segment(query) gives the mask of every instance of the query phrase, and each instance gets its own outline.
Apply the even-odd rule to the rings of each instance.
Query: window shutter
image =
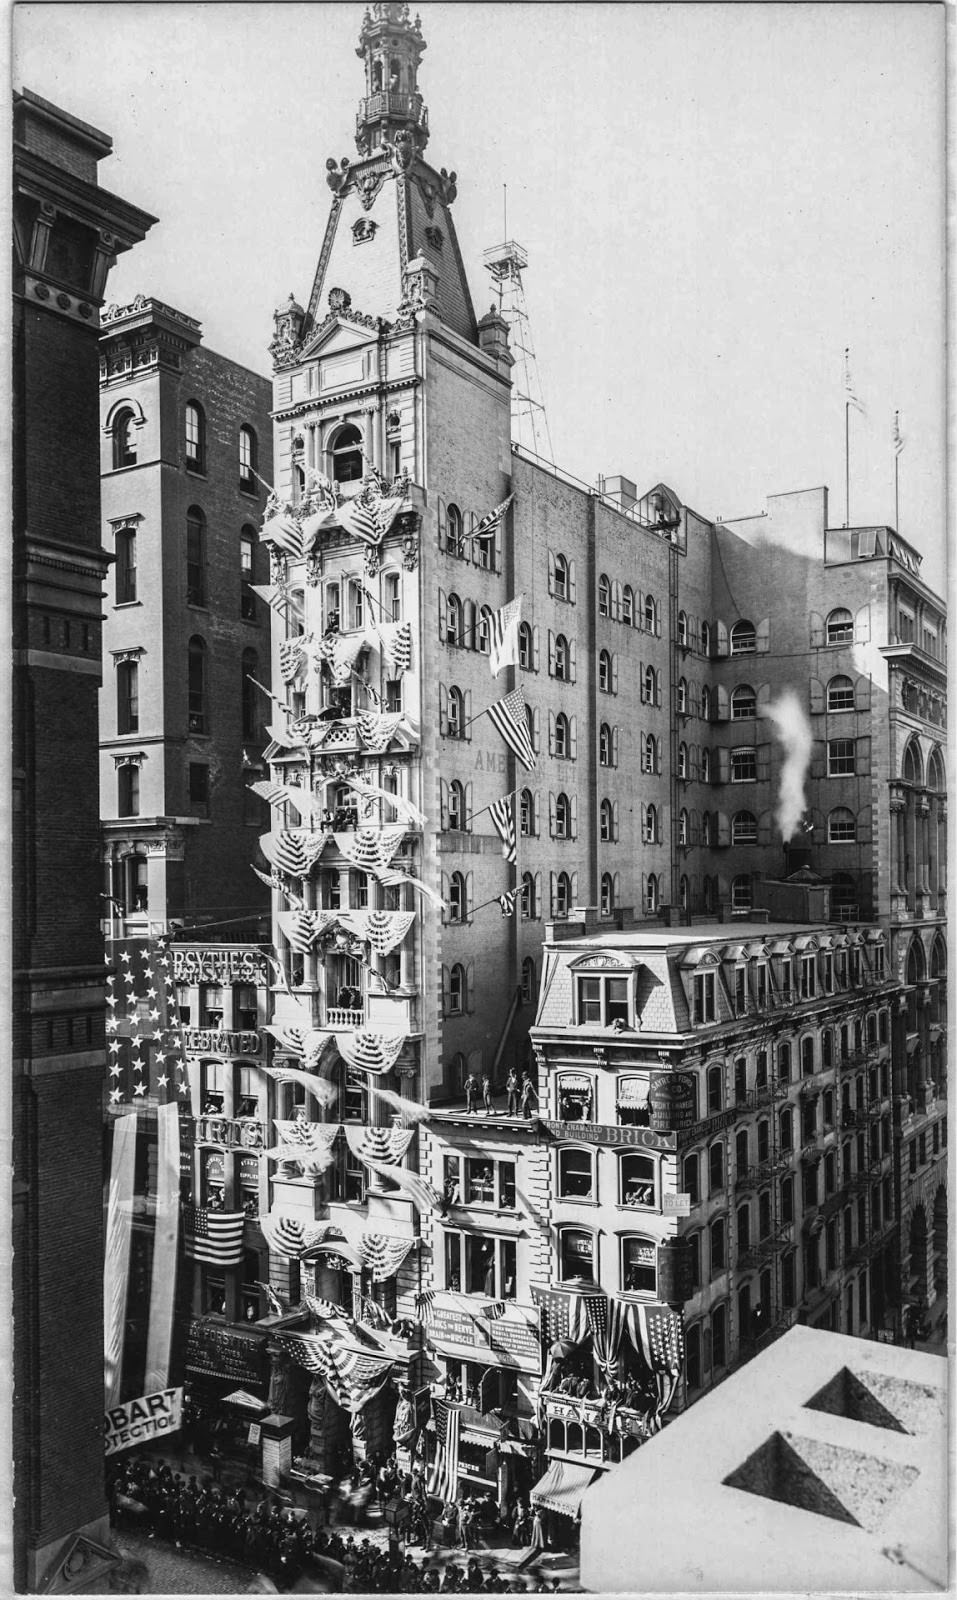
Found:
[[[758,844],[763,845],[770,845],[773,841],[773,814],[769,811],[764,811],[759,815],[758,824]]]
[[[447,733],[448,729],[448,691],[445,685],[441,683],[439,685],[439,726],[441,735]]]
[[[438,594],[438,616],[439,638],[442,643],[446,643],[448,614],[447,601],[445,593],[440,587]]]
[[[549,828],[550,836],[554,839],[556,831],[556,798],[553,792],[549,792]]]
[[[472,735],[472,726],[471,722],[472,712],[472,694],[471,690],[466,690],[463,699],[463,709],[465,726],[463,734],[464,740],[471,741]]]
[[[464,622],[465,632],[464,643],[467,648],[474,650],[478,647],[477,632],[477,608],[474,602],[466,601],[464,607]]]
[[[615,910],[619,909],[621,902],[621,877],[619,872],[615,872],[613,876],[613,887]]]
[[[714,625],[713,636],[714,643],[712,652],[715,657],[724,657],[729,654],[728,631],[726,625],[720,621],[716,621]]]
[[[643,662],[639,660],[638,667],[640,700],[642,704],[647,703],[645,672],[645,666]]]
[[[728,691],[724,685],[718,685],[713,692],[716,706],[716,721],[728,721],[730,716]]]
[[[813,744],[810,766],[810,775],[812,779],[818,780],[823,779],[826,773],[826,742],[822,739],[816,739]]]
[[[611,750],[612,760],[612,766],[617,768],[618,762],[619,738],[617,725],[612,728]]]
[[[654,631],[656,636],[660,637],[662,632],[661,611],[660,605],[656,604],[655,613]]]
[[[578,903],[578,891],[579,875],[577,871],[571,874],[571,902],[573,906]]]
[[[541,740],[540,737],[540,712],[538,708],[532,709],[532,718],[531,731],[533,750],[537,753],[540,749]]]
[[[450,1015],[450,971],[447,965],[442,965],[441,970],[442,1000],[442,1007],[444,1016]]]
[[[614,580],[612,584],[611,593],[611,617],[615,620],[620,620],[622,603],[621,593],[621,585],[618,580]]]
[[[576,564],[574,560],[568,562],[568,593],[570,602],[575,604],[577,591],[576,582]]]
[[[532,663],[535,671],[539,671],[540,661],[540,628],[537,624],[533,626],[532,635]]]
[[[465,810],[465,815],[463,821],[463,827],[465,831],[471,831],[472,826],[473,804],[473,786],[472,782],[468,782],[465,786],[464,806]]]
[[[444,872],[441,875],[441,892],[443,904],[442,909],[442,919],[443,925],[449,921],[449,900],[450,888],[449,875]],[[443,975],[445,975],[447,969],[443,969]]]
[[[543,891],[543,875],[541,869],[534,874],[535,894],[535,902],[533,907],[531,908],[533,916],[537,917],[541,916]]]
[[[550,886],[549,909],[553,916],[555,912],[557,889],[557,874],[554,872],[550,872]]]
[[[577,715],[572,715],[569,724],[569,753],[572,760],[577,760]]]
[[[855,680],[854,695],[855,710],[859,712],[869,712],[871,708],[872,685],[869,677],[860,676]]]
[[[729,778],[729,753],[727,749],[719,748],[714,753],[714,764],[716,776],[716,781],[720,784],[727,783]]]
[[[824,686],[819,679],[812,677],[809,684],[809,704],[811,714],[819,714],[825,711],[825,699]]]
[[[536,790],[533,796],[533,832],[536,837],[540,834],[540,792]]]
[[[642,842],[646,841],[647,831],[647,807],[645,803],[641,801],[640,806],[640,829]]]
[[[577,794],[573,793],[570,798],[571,812],[571,836],[573,839],[577,838],[578,828],[578,801]]]
[[[477,543],[472,540],[471,536],[474,530],[477,520],[474,512],[468,511],[463,519],[463,527],[468,536],[468,547],[472,563],[477,565],[479,561],[479,548]]]
[[[864,736],[856,740],[855,757],[855,772],[859,775],[869,775],[871,768],[871,736]]]
[[[448,783],[443,779],[439,779],[439,786],[440,812],[440,828],[444,831],[448,825]]]
[[[614,800],[612,804],[612,840],[617,842],[619,834],[619,804],[618,800]]]
[[[440,495],[437,499],[437,512],[438,536],[440,547],[444,549],[447,532],[447,522],[446,503]]]
[[[549,675],[555,677],[556,654],[555,635],[550,628],[547,633],[548,649],[548,669]]]
[[[576,668],[577,657],[576,644],[574,640],[571,640],[569,646],[570,680],[573,684],[576,680],[577,666]]]
[[[463,997],[463,1010],[474,1011],[475,999],[474,974],[474,962],[469,961],[465,969],[465,993]]]
[[[858,812],[856,821],[857,841],[862,844],[870,844],[872,837],[872,809],[869,805],[864,807]]]
[[[766,744],[756,746],[756,768],[758,781],[767,782],[770,778],[771,754],[770,746]]]
[[[757,624],[756,633],[756,652],[769,652],[770,628],[769,618],[766,618]]]
[[[555,554],[550,548],[548,551],[548,591],[550,595],[554,596],[555,592]]]
[[[474,895],[474,874],[470,870],[465,876],[466,915],[464,920],[471,921],[473,913]]]
[[[823,648],[825,636],[824,620],[821,614],[814,612],[809,612],[809,640],[811,648]]]
[[[555,754],[556,722],[555,714],[551,711],[548,712],[548,748],[550,756]]]
[[[720,846],[728,846],[730,843],[730,825],[728,815],[720,810],[716,815],[717,831],[717,844]]]
[[[870,605],[866,604],[858,610],[855,616],[854,631],[855,643],[866,643],[870,641],[871,634],[870,615]]]
[[[656,774],[660,774],[662,770],[662,743],[661,739],[656,737],[654,740],[654,756],[655,762],[654,769]]]
[[[618,652],[612,654],[611,661],[611,687],[613,695],[618,693]]]

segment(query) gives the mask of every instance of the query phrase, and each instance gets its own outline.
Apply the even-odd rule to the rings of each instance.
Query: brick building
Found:
[[[27,90],[14,101],[13,578],[13,898],[14,1582],[17,1589],[100,1587],[106,1568],[107,1515],[103,1481],[102,1104],[104,1069],[104,951],[101,931],[96,753],[103,583],[110,559],[101,542],[97,452],[97,337],[107,275],[116,258],[139,242],[157,219],[98,186],[97,166],[112,151],[109,137]]]
[[[100,788],[104,838],[104,928],[111,937],[163,932],[172,924],[218,923],[227,937],[266,912],[267,893],[250,869],[265,807],[247,786],[263,774],[259,762],[269,702],[250,679],[269,685],[269,612],[254,590],[267,574],[257,533],[272,468],[269,381],[202,346],[198,321],[142,295],[129,306],[106,308],[100,338],[100,457],[104,542],[113,559],[103,632],[104,690],[100,699]]]

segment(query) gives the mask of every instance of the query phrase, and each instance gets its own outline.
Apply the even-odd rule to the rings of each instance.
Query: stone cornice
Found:
[[[354,388],[338,390],[323,399],[314,396],[302,401],[280,407],[271,412],[272,419],[279,421],[290,420],[315,411],[318,419],[330,411],[363,398],[375,400],[376,395],[383,392],[392,393],[417,387],[422,383],[421,375],[413,374],[382,382],[376,381]]]

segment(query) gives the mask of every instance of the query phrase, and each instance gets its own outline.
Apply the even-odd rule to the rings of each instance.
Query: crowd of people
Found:
[[[558,1582],[532,1572],[518,1573],[500,1563],[493,1552],[479,1556],[474,1550],[480,1527],[495,1522],[521,1548],[528,1545],[530,1560],[545,1546],[541,1514],[520,1501],[504,1509],[467,1496],[447,1502],[438,1520],[433,1518],[422,1472],[400,1474],[393,1459],[375,1466],[357,1467],[333,1491],[320,1514],[326,1525],[315,1527],[309,1513],[266,1490],[258,1499],[243,1490],[173,1470],[168,1463],[128,1457],[115,1472],[110,1487],[111,1516],[116,1527],[144,1528],[177,1545],[243,1564],[269,1578],[277,1590],[288,1590],[305,1574],[318,1571],[331,1588],[359,1593],[540,1592],[559,1588]],[[391,1503],[403,1507],[387,1550],[358,1532],[374,1496],[383,1512]],[[413,1554],[410,1545],[420,1545],[421,1554]]]

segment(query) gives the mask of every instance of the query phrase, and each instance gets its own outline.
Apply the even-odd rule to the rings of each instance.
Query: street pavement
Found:
[[[177,1549],[174,1544],[154,1535],[124,1529],[113,1536],[120,1555],[130,1561],[143,1563],[147,1575],[134,1592],[149,1595],[180,1594],[240,1594],[246,1592],[254,1575],[249,1568],[231,1561],[218,1559],[197,1550]]]

